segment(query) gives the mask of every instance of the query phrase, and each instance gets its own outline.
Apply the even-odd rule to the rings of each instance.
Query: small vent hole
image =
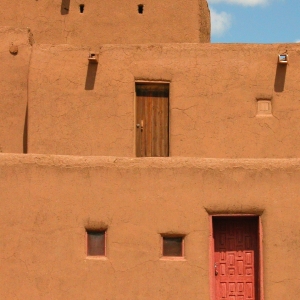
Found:
[[[138,7],[138,12],[139,14],[143,14],[144,10],[144,5],[143,4],[139,4]]]
[[[83,4],[81,4],[79,5],[80,13],[83,13],[84,11],[85,5]]]

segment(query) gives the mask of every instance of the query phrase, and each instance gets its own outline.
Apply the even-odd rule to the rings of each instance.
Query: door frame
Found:
[[[137,134],[136,126],[137,110],[137,103],[136,88],[136,84],[142,83],[143,84],[168,84],[169,86],[168,110],[168,157],[172,156],[171,155],[171,150],[170,146],[171,142],[170,128],[171,120],[171,113],[170,115],[171,109],[171,105],[170,101],[171,97],[171,81],[169,80],[151,80],[135,79],[134,82],[134,118],[133,122],[134,134],[134,144],[133,142],[134,147],[133,149],[134,153],[134,157],[137,157],[136,152],[137,152],[136,148]]]
[[[262,224],[261,215],[253,214],[210,214],[209,217],[209,273],[210,295],[210,300],[216,300],[215,290],[215,286],[214,254],[214,250],[213,227],[213,217],[230,217],[228,218],[236,217],[258,217],[258,250],[259,254],[258,263],[258,267],[259,269],[257,273],[258,275],[258,284],[257,288],[258,288],[259,299],[254,300],[264,300],[263,277],[263,250],[262,245],[263,237]]]

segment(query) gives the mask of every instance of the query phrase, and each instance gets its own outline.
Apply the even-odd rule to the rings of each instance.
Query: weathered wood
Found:
[[[139,157],[164,157],[169,155],[169,84],[152,84],[136,83],[136,130],[137,128],[136,137],[136,155]]]

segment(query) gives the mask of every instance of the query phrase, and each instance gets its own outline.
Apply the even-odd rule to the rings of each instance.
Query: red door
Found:
[[[215,299],[216,300],[259,300],[258,267],[259,263],[258,246],[258,217],[213,217],[214,256]]]

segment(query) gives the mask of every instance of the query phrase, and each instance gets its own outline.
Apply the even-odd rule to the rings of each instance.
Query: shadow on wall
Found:
[[[28,151],[28,145],[27,147],[28,143],[28,105],[27,103],[25,115],[25,119],[23,133],[23,153],[25,153],[25,155]]]
[[[85,85],[85,90],[93,90],[94,88],[96,77],[97,72],[98,64],[89,63],[88,66]]]
[[[71,0],[62,0],[61,7],[61,15],[65,15],[69,13],[70,1]]]
[[[277,92],[283,92],[284,90],[287,67],[287,64],[277,64],[276,74],[275,76],[274,91]]]

